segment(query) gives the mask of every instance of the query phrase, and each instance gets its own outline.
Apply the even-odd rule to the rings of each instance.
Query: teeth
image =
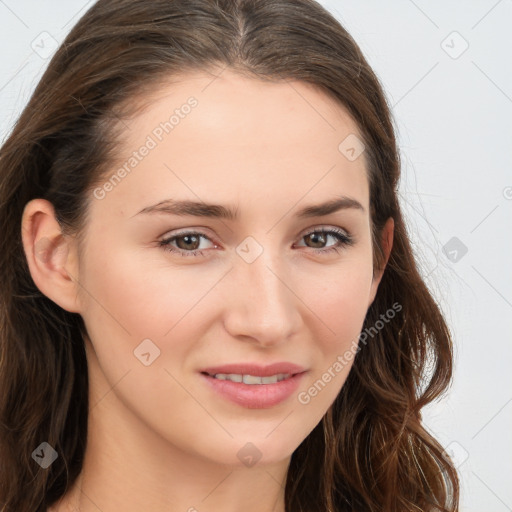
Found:
[[[261,384],[273,384],[289,378],[292,374],[279,374],[268,376],[263,377],[250,375],[230,374],[216,374],[212,376],[219,380],[228,380],[233,382],[242,383],[250,385]]]
[[[254,385],[255,384],[263,384],[263,377],[260,377],[248,375],[243,375],[243,380],[244,384]],[[277,383],[277,378],[276,381]]]

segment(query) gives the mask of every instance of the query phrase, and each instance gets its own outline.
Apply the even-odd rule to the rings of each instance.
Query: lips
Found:
[[[215,392],[224,398],[238,405],[252,409],[262,409],[274,406],[288,399],[298,387],[306,371],[303,367],[290,363],[277,363],[265,366],[247,363],[233,364],[206,368],[201,371],[201,376],[209,387]]]

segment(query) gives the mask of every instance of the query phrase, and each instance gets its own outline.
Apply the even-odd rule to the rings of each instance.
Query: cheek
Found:
[[[86,307],[83,316],[94,351],[90,366],[95,385],[106,388],[98,395],[102,396],[114,389],[108,400],[100,401],[103,406],[117,407],[114,396],[139,420],[164,436],[170,436],[180,445],[187,446],[194,442],[199,443],[204,433],[194,427],[212,420],[205,411],[201,409],[184,386],[181,365],[196,348],[190,340],[201,339],[202,322],[194,307],[213,284],[205,282],[199,290],[199,278],[191,284],[190,273],[173,271],[168,267],[157,270],[162,261],[151,261],[151,256],[141,259],[126,251],[107,251],[97,252],[91,247],[90,254],[96,254],[87,261],[82,273],[83,287],[88,290]],[[180,421],[176,420],[178,408]]]
[[[317,315],[315,342],[315,365],[309,377],[302,387],[297,401],[311,411],[315,410],[318,415],[323,415],[332,403],[341,389],[350,371],[357,351],[359,338],[367,311],[372,278],[371,258],[363,257],[359,259],[355,258],[339,269],[335,274],[331,273],[328,285],[316,289],[309,296],[308,304]]]
[[[208,290],[214,277],[204,280],[194,277],[190,271],[170,268],[161,257],[147,249],[143,251],[104,249],[100,251],[91,246],[91,256],[84,267],[84,271],[81,275],[82,283],[87,292],[85,298],[87,302],[84,316],[91,326],[105,330],[116,337],[129,338],[132,344],[145,338],[161,339],[186,315]]]
[[[370,297],[372,278],[372,272],[371,259],[364,255],[360,257],[355,256],[343,263],[334,273],[331,269],[325,273],[322,286],[311,288],[314,292],[306,295],[313,311],[317,314],[319,321],[324,323],[330,336],[322,336],[322,339],[327,339],[325,349],[329,351],[341,348],[349,341],[358,336],[366,314]]]

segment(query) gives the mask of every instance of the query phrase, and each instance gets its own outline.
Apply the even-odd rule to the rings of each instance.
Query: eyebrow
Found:
[[[185,200],[166,199],[154,205],[146,207],[135,215],[146,214],[167,214],[181,216],[190,216],[216,218],[224,219],[234,221],[238,219],[238,207],[235,208],[228,206]],[[341,210],[352,209],[359,210],[364,213],[365,209],[360,202],[353,198],[341,196],[320,204],[307,206],[298,211],[295,215],[299,218],[307,218],[325,216]]]

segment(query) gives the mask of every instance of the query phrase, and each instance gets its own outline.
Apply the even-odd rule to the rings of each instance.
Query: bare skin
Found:
[[[349,360],[314,397],[308,391],[341,355],[354,349],[367,309],[374,299],[382,274],[373,277],[369,191],[364,154],[352,161],[337,148],[349,134],[359,134],[357,126],[344,109],[317,89],[300,82],[267,83],[244,78],[226,69],[217,79],[206,73],[192,74],[155,92],[149,107],[126,123],[126,140],[119,147],[119,165],[112,168],[112,174],[137,151],[146,155],[124,177],[91,196],[85,251],[80,255],[74,239],[62,235],[51,204],[38,198],[26,206],[23,218],[23,242],[33,280],[41,291],[64,309],[82,314],[87,328],[86,345],[90,387],[88,444],[81,477],[50,511],[96,511],[283,512],[286,475],[292,453],[320,421],[342,387],[352,364]],[[248,408],[228,400],[207,386],[200,372],[204,367],[241,362],[261,363],[292,362],[306,369],[298,390],[279,404],[265,408]],[[238,220],[138,212],[169,198],[226,205],[238,210]],[[295,214],[304,207],[326,202],[344,195],[363,207],[349,207],[323,216],[299,217]],[[155,129],[192,96],[198,105],[182,110],[178,123],[158,141]],[[151,359],[158,349],[160,354],[147,366],[133,353],[145,338],[150,340]],[[353,237],[353,245],[343,245],[331,234],[308,236],[314,230],[336,229]],[[249,442],[260,459],[250,468],[239,453]],[[382,235],[387,255],[392,248],[393,222],[390,218]],[[181,238],[169,243],[174,252],[158,242],[181,233]],[[150,136],[158,143],[147,151],[139,151]],[[204,235],[196,239],[183,239],[184,232]],[[311,397],[307,405],[299,400],[299,392]],[[183,255],[187,252],[203,252],[195,256]],[[251,263],[246,255],[258,255]]]

